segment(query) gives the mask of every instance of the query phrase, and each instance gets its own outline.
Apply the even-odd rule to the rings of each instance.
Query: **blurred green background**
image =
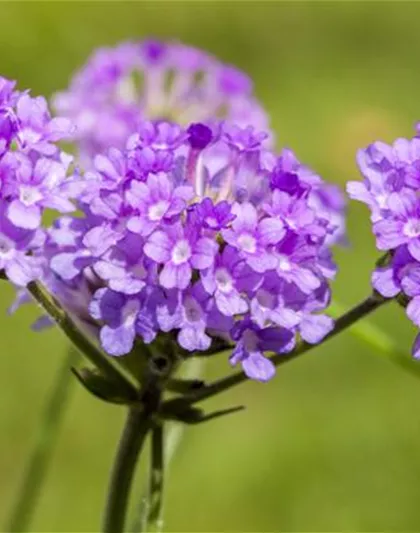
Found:
[[[13,2],[0,4],[0,72],[19,81],[20,88],[31,87],[34,94],[48,94],[65,87],[71,74],[96,46],[148,36],[175,38],[204,48],[249,72],[255,80],[257,93],[269,111],[280,144],[293,147],[301,159],[318,170],[326,179],[342,184],[357,177],[354,152],[376,138],[390,141],[397,136],[410,136],[414,122],[420,117],[420,41],[418,37],[420,3],[387,2],[294,2],[274,3],[252,2],[67,3]],[[267,385],[249,383],[205,405],[210,409],[244,402],[248,410],[231,417],[188,429],[171,467],[166,494],[166,531],[420,531],[420,381],[389,363],[348,332],[279,371],[276,379]],[[96,531],[99,525],[111,461],[123,419],[123,410],[100,403],[74,383],[72,398],[33,525],[36,531]],[[39,415],[65,351],[65,342],[57,330],[37,335],[28,330],[37,310],[25,309],[12,318],[0,315],[1,338],[0,377],[0,523],[4,522],[18,488]],[[351,204],[348,224],[351,247],[337,252],[340,273],[334,287],[336,299],[350,307],[369,292],[369,274],[376,257],[366,209]],[[408,355],[415,332],[400,309],[391,305],[370,319],[389,332]],[[230,370],[225,356],[208,365],[208,376],[218,376]],[[2,284],[1,309],[12,299],[12,290]]]

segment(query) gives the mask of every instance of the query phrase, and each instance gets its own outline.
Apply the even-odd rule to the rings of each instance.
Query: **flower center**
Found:
[[[403,229],[403,233],[408,237],[413,238],[418,237],[420,234],[420,220],[418,219],[409,219],[405,224]]]
[[[279,260],[278,265],[278,269],[284,272],[287,272],[291,270],[292,268],[291,264],[287,257],[283,255],[279,255],[278,258]]]
[[[239,236],[238,241],[240,248],[244,251],[248,253],[255,253],[256,249],[256,239],[251,235],[247,233],[244,233]]]
[[[161,200],[155,204],[150,206],[148,210],[148,216],[151,221],[157,221],[162,219],[168,209],[169,205],[169,202],[165,200]]]
[[[378,194],[376,197],[376,201],[380,209],[385,209],[387,206],[387,199],[388,199],[386,194],[382,193],[383,194]]]
[[[21,186],[20,188],[19,195],[20,201],[26,206],[30,206],[34,204],[39,201],[42,197],[42,196],[39,191],[35,188],[27,186]]]
[[[220,268],[216,270],[215,275],[215,281],[218,289],[222,292],[227,293],[231,291],[232,289],[232,278],[227,269],[223,268]]]
[[[188,241],[184,239],[177,242],[173,249],[172,254],[172,262],[177,265],[187,262],[191,256],[191,249]]]
[[[125,326],[128,327],[132,326],[135,322],[138,314],[139,308],[139,302],[134,300],[130,300],[132,301],[127,302],[124,307],[122,311],[122,321]]]

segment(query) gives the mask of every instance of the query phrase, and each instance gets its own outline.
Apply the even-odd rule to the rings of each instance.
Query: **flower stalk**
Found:
[[[164,404],[163,409],[169,409],[181,407],[185,408],[199,402],[226,391],[248,380],[247,375],[243,372],[238,372],[232,375],[222,378],[202,387],[198,390],[189,392],[181,397],[170,400]],[[323,343],[350,327],[355,323],[379,308],[391,300],[384,298],[376,293],[370,296],[339,317],[336,321],[334,328],[319,344]],[[302,340],[292,352],[284,354],[276,354],[270,357],[271,362],[277,367],[297,358],[317,346]]]
[[[151,411],[146,411],[138,407],[133,407],[129,409],[126,421],[118,448],[111,476],[106,506],[104,515],[102,532],[107,533],[121,533],[124,529],[126,515],[129,499],[130,491],[138,458],[148,433],[151,428]]]
[[[162,516],[163,508],[164,469],[164,429],[162,424],[157,423],[152,429],[151,442],[151,466],[149,474],[150,478],[149,485],[149,503],[147,510],[146,531],[160,533],[163,529],[163,520]]]

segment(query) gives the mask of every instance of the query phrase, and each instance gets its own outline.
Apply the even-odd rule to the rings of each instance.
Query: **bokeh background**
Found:
[[[47,94],[65,87],[72,72],[81,65],[94,47],[147,36],[178,39],[206,49],[249,72],[255,80],[256,92],[270,113],[280,145],[292,146],[300,158],[329,180],[342,184],[357,177],[354,152],[374,140],[408,136],[420,114],[420,41],[418,37],[420,3],[389,2],[270,2],[162,2],[156,3],[70,2],[13,2],[0,4],[0,73],[19,80],[20,87],[31,87],[34,94]],[[188,429],[171,465],[166,494],[166,531],[420,531],[420,380],[398,369],[349,332],[280,370],[276,379],[265,385],[249,383],[208,403],[208,409],[242,403],[248,407],[244,413]],[[98,530],[109,470],[123,419],[123,409],[99,403],[74,382],[64,424],[34,521],[33,531],[77,532]],[[26,308],[13,317],[0,316],[0,524],[5,521],[17,491],[41,411],[66,350],[65,340],[56,330],[37,335],[28,330],[37,310]],[[350,247],[335,254],[341,269],[334,288],[336,300],[350,307],[369,292],[369,273],[377,256],[370,233],[367,209],[351,204],[348,217]],[[398,307],[390,306],[369,319],[392,335],[408,357],[415,332]],[[209,363],[207,375],[215,377],[230,370],[224,356]],[[12,297],[12,291],[1,285],[0,308],[5,309]],[[133,507],[139,504],[140,479]]]

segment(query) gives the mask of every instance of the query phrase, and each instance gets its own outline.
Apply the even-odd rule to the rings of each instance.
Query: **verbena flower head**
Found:
[[[224,119],[241,126],[254,125],[260,131],[267,131],[267,116],[253,94],[252,80],[243,72],[229,65],[224,64],[204,51],[175,42],[165,42],[154,40],[145,41],[124,43],[112,48],[100,48],[90,57],[86,64],[74,77],[67,91],[57,94],[54,99],[55,107],[60,114],[71,118],[77,126],[76,139],[85,163],[89,162],[95,154],[102,153],[110,147],[123,148],[130,134],[136,132],[143,119],[169,120],[186,125],[190,123]]]
[[[357,160],[360,170],[364,178],[364,182],[349,182],[347,189],[351,197],[364,203],[370,208],[374,234],[376,238],[376,245],[379,250],[389,252],[386,258],[373,272],[372,283],[375,289],[383,296],[389,298],[395,297],[401,293],[409,302],[406,308],[407,315],[418,328],[420,326],[420,200],[418,192],[420,187],[420,137],[409,139],[398,138],[391,146],[379,141],[358,152]],[[413,354],[420,358],[420,336],[418,336],[413,347]]]
[[[177,44],[146,41],[98,51],[74,80],[70,90],[56,98],[56,106],[77,123],[76,136],[88,169],[72,168],[72,158],[58,148],[56,142],[73,132],[67,119],[51,118],[45,100],[14,91],[14,83],[4,79],[0,84],[0,267],[15,284],[23,287],[32,279],[40,280],[68,312],[93,335],[97,336],[106,354],[123,357],[145,343],[157,350],[175,348],[184,355],[210,352],[222,342],[234,344],[230,363],[240,363],[249,377],[263,381],[272,377],[275,369],[266,352],[287,353],[299,339],[317,344],[334,327],[331,319],[323,313],[330,300],[329,280],[336,274],[329,247],[343,238],[344,202],[339,190],[325,183],[287,148],[278,157],[270,151],[265,115],[252,95],[252,85],[247,76],[200,51]],[[53,209],[63,214],[48,229],[40,226],[45,210]],[[26,298],[19,297],[14,308]],[[70,216],[77,209],[78,217]]]
[[[264,381],[274,375],[274,365],[265,355],[268,350],[283,354],[293,349],[298,336],[310,343],[317,343],[333,328],[333,321],[322,312],[328,306],[330,294],[328,281],[336,274],[328,246],[337,229],[334,218],[319,196],[325,185],[321,179],[299,162],[289,149],[277,157],[263,146],[266,135],[251,127],[240,128],[224,122],[194,123],[184,128],[171,122],[143,122],[138,131],[130,137],[124,150],[110,149],[107,155],[96,155],[92,169],[84,175],[85,188],[75,197],[84,218],[61,217],[49,231],[45,250],[59,299],[60,286],[89,288],[91,295],[87,300],[85,290],[78,303],[89,300],[84,312],[85,319],[97,325],[101,346],[109,355],[122,356],[132,351],[137,343],[177,345],[186,353],[205,353],[219,340],[234,343],[231,364],[241,363],[248,377]]]

